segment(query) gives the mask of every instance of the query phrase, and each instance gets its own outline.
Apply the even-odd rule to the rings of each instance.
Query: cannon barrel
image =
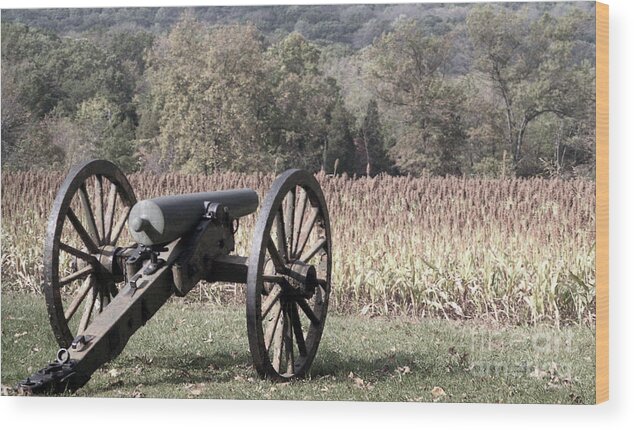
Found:
[[[129,230],[132,237],[136,242],[148,246],[168,243],[184,235],[192,230],[205,213],[207,203],[219,203],[227,208],[230,216],[235,219],[242,217],[254,212],[257,208],[259,201],[257,193],[250,189],[235,189],[213,192],[206,192],[158,197],[153,199],[140,201],[134,205],[130,212],[128,223]]]

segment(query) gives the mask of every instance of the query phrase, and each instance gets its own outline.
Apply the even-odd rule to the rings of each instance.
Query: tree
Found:
[[[48,121],[38,121],[40,122],[29,123],[25,130],[18,137],[16,141],[8,151],[3,151],[2,158],[3,167],[11,169],[23,170],[38,169],[45,169],[56,170],[64,167],[64,161],[65,155],[63,150],[59,147],[52,143],[52,130]]]
[[[446,78],[445,73],[453,52],[450,35],[440,36],[426,35],[422,27],[415,21],[407,20],[399,23],[393,32],[382,36],[367,52],[367,79],[376,92],[376,96],[394,112],[399,112],[395,121],[400,122],[396,144],[391,151],[400,172],[418,174],[426,170],[441,175],[460,173],[459,149],[465,139],[459,112],[463,97],[460,87]]]
[[[338,160],[338,172],[352,172],[354,151],[351,129],[354,121],[344,105],[340,90],[335,79],[325,77],[319,66],[320,50],[298,33],[292,33],[268,50],[268,55],[271,61],[271,73],[272,98],[274,102],[271,129],[272,146],[278,166],[283,167],[295,166],[313,170],[323,169],[329,172],[334,171],[335,160]]]
[[[268,140],[266,134],[266,123],[269,112],[270,99],[267,86],[268,72],[264,59],[262,41],[257,29],[251,25],[243,26],[239,25],[221,26],[207,29],[190,16],[184,16],[167,36],[158,40],[151,53],[147,76],[149,95],[141,116],[158,116],[159,133],[156,139],[164,168],[192,172],[211,173],[222,168],[231,170],[264,169],[268,167],[266,152],[261,150]]]
[[[28,155],[37,151],[33,145],[41,145],[43,154],[50,153],[56,160],[60,154],[67,159],[61,164],[77,161],[79,156],[103,156],[117,161],[127,169],[133,169],[135,164],[135,153],[133,145],[136,113],[131,103],[138,75],[127,73],[123,63],[125,58],[104,50],[85,38],[63,38],[19,24],[10,24],[2,27],[2,83],[3,89],[2,130],[2,145],[3,165],[13,163],[27,169],[31,160],[35,167],[37,158]],[[107,129],[112,133],[101,134],[106,128],[95,129],[91,122],[78,121],[78,110],[97,102],[118,113],[110,118]],[[73,140],[80,133],[87,138],[85,143],[78,144]],[[59,128],[62,124],[70,127],[67,133],[61,132]],[[63,139],[63,135],[69,138],[68,143]],[[24,161],[17,158],[27,157]]]
[[[546,13],[533,23],[523,14],[513,13],[506,9],[488,5],[475,7],[468,16],[466,23],[475,52],[474,68],[493,84],[499,98],[505,119],[506,141],[516,169],[522,160],[526,134],[529,125],[542,115],[553,114],[561,118],[572,118],[587,115],[587,106],[593,105],[594,71],[590,61],[573,58],[581,29],[589,23],[589,15],[578,12],[556,19]]]
[[[465,151],[465,173],[493,177],[497,177],[514,173],[512,159],[505,136],[504,114],[499,108],[496,92],[491,83],[470,74],[464,79],[465,97],[463,119],[467,135]]]
[[[390,170],[390,162],[387,156],[378,107],[376,100],[372,99],[368,104],[366,112],[361,126],[360,133],[361,140],[359,143],[364,157],[357,157],[365,160],[365,166],[362,166],[362,172],[369,176],[377,174],[381,172]]]
[[[2,156],[3,164],[5,164],[20,136],[32,121],[30,112],[23,99],[22,94],[19,89],[19,71],[14,67],[7,64],[3,64],[2,69],[1,87],[2,95],[1,122],[0,121],[2,148]]]
[[[61,48],[63,42],[57,36],[20,24],[2,24],[2,70],[3,90],[8,88],[4,83],[5,78],[11,81],[10,89],[12,101],[18,103],[30,113],[33,120],[41,119],[56,106],[61,96],[57,83],[56,74],[59,71],[49,57]],[[3,105],[5,99],[3,91]]]
[[[138,169],[139,165],[134,142],[134,128],[130,122],[123,114],[117,105],[102,97],[95,98],[82,102],[77,111],[74,123],[81,132],[82,140],[82,145],[91,157],[111,160],[125,171],[134,171]],[[72,159],[75,154],[67,150],[67,158]],[[75,162],[80,160],[72,160]]]
[[[322,167],[325,171],[334,173],[346,172],[350,173],[354,171],[354,147],[351,126],[354,120],[345,107],[340,97],[336,102],[329,116],[329,120],[327,126],[327,133],[326,142],[324,146],[324,157]],[[335,172],[335,164],[337,167]]]
[[[143,31],[136,32],[124,31],[113,32],[107,44],[107,51],[116,57],[121,64],[129,63],[132,69],[134,74],[139,76],[143,74],[145,70],[145,58],[154,41],[155,37],[153,34]]]
[[[562,175],[591,173],[594,159],[594,5],[559,3],[555,5],[445,6],[415,5],[313,7],[108,10],[6,11],[2,27],[2,104],[1,108],[2,167],[28,168],[50,158],[55,166],[64,166],[85,156],[110,157],[133,171],[137,167],[207,173],[219,170],[279,171],[290,166],[332,172],[338,159],[338,172],[372,175],[387,170],[395,174]],[[218,25],[251,21],[257,25]]]

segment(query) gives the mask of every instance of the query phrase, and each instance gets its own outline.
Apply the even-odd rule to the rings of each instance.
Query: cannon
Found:
[[[314,360],[324,329],[331,287],[331,237],[328,212],[322,191],[314,176],[304,170],[290,169],[279,175],[265,197],[256,222],[249,257],[235,255],[235,238],[240,218],[255,212],[259,202],[258,195],[251,189],[218,191],[159,197],[138,202],[129,181],[116,165],[106,160],[92,160],[71,168],[56,197],[48,223],[44,249],[44,278],[43,289],[52,331],[60,348],[53,360],[43,368],[17,384],[21,394],[59,393],[76,390],[86,384],[99,367],[119,355],[132,335],[149,320],[171,296],[184,297],[199,281],[241,283],[246,284],[246,321],[248,341],[254,367],[260,377],[281,381],[306,376]]]

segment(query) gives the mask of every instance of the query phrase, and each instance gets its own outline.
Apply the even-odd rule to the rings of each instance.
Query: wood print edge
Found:
[[[596,363],[595,400],[597,404],[609,400],[609,268],[609,150],[608,146],[609,138],[609,12],[608,5],[596,2],[596,9],[596,258]]]

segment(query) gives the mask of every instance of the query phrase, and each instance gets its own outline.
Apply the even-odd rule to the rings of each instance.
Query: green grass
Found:
[[[330,314],[322,342],[310,378],[285,384],[260,380],[251,365],[243,308],[211,305],[174,300],[158,312],[154,318],[131,339],[121,356],[98,371],[87,385],[76,392],[75,396],[246,399],[481,402],[536,403],[594,403],[594,329],[581,325],[558,329],[548,326],[520,327],[491,325],[480,322],[460,322],[440,320],[392,318]],[[28,294],[2,294],[2,392],[47,363],[56,351],[42,297]]]

